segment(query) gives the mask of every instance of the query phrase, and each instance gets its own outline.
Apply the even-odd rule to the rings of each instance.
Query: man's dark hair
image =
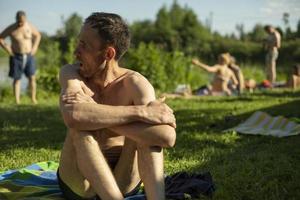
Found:
[[[100,40],[103,41],[105,46],[110,45],[114,47],[116,51],[116,54],[115,59],[118,60],[121,58],[128,49],[130,44],[130,36],[129,29],[127,25],[119,15],[111,13],[95,12],[96,13],[92,13],[85,21],[84,24],[89,24],[94,29],[96,29],[100,37]]]
[[[271,27],[272,29],[272,26],[270,25],[265,25],[264,28],[265,31],[269,31]]]
[[[21,18],[22,16],[26,16],[26,13],[23,11],[21,10],[16,13],[16,18],[17,20]]]

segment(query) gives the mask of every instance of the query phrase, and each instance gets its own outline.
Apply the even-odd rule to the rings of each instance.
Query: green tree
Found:
[[[57,31],[57,36],[61,37],[72,38],[76,38],[78,35],[80,31],[83,21],[82,17],[76,13],[73,13],[65,20],[62,19],[63,23],[63,27]]]
[[[133,46],[133,47],[137,47],[140,42],[142,41],[146,43],[149,43],[154,41],[155,35],[155,29],[154,24],[152,21],[148,20],[143,20],[145,21],[135,22],[130,26],[131,36],[131,42]]]
[[[252,41],[256,42],[260,42],[264,40],[266,36],[265,29],[264,31],[264,26],[260,24],[256,24],[252,30],[252,32],[251,30],[248,34],[249,39]]]
[[[73,37],[72,36],[69,40],[68,44],[68,48],[66,52],[64,54],[63,64],[68,64],[73,63],[75,62],[75,58],[74,53],[76,46],[76,39]]]
[[[59,46],[59,42],[55,40],[55,38],[47,36],[45,33],[42,33],[42,38],[39,49],[36,56],[38,69],[39,69],[37,75],[37,84],[40,86],[38,87],[48,91],[59,92],[58,76],[59,70],[61,66],[61,52]]]
[[[246,35],[244,29],[244,24],[237,24],[236,27],[237,32],[238,30],[239,35],[239,39],[244,41],[246,39]]]
[[[297,38],[300,38],[300,20],[299,18],[297,25],[297,27],[295,35]]]
[[[63,56],[62,57],[62,64],[70,63],[74,63],[74,59],[73,55],[76,45],[76,38],[77,38],[81,28],[83,22],[82,17],[77,14],[78,13],[73,13],[65,20],[63,20],[63,27],[59,30],[57,32],[57,38],[60,44],[60,48],[62,52]]]

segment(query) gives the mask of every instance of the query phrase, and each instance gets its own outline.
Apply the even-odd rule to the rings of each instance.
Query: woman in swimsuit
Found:
[[[209,89],[209,94],[212,95],[231,95],[232,93],[230,89],[228,87],[229,82],[232,81],[232,86],[235,87],[239,84],[234,74],[231,69],[230,70],[228,66],[231,60],[230,54],[228,53],[224,53],[219,55],[218,59],[218,63],[212,66],[209,66],[203,63],[202,63],[197,59],[193,59],[192,62],[195,65],[207,71],[207,72],[214,73],[214,77],[212,83],[211,81],[211,86]]]

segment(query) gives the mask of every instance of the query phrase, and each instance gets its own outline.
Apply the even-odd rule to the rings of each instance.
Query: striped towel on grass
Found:
[[[5,172],[0,172],[0,200],[64,200],[62,193],[58,185],[56,173],[59,164],[52,161],[46,162],[40,162],[20,169],[14,170],[9,170]],[[126,198],[123,200],[145,200],[145,194],[137,194]]]
[[[231,129],[229,130],[234,130],[240,133],[247,134],[271,135],[274,136],[279,137],[283,137],[297,135],[300,133],[300,125],[286,118],[281,116],[273,117],[264,112],[258,111],[257,111],[251,115],[246,121]]]
[[[11,170],[4,172],[0,173],[0,199],[3,200],[63,200],[62,195],[57,183],[56,171],[59,163],[53,162],[41,162],[16,170]]]

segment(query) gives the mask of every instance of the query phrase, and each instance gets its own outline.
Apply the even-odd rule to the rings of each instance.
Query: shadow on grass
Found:
[[[36,148],[61,149],[64,139],[66,131],[63,121],[60,115],[59,109],[55,106],[50,106],[40,105],[36,106],[24,105],[19,106],[11,107],[0,107],[0,151],[8,151],[16,147],[21,148],[28,148],[32,147]]]
[[[226,133],[222,131],[232,127],[243,121],[251,115],[254,111],[250,111],[233,116],[225,114],[230,112],[230,108],[226,109],[183,109],[176,111],[178,124],[177,133],[177,143],[175,149],[170,151],[169,158],[180,162],[178,159],[187,160],[194,160],[190,166],[184,170],[196,172],[210,171],[218,188],[214,199],[300,199],[300,185],[296,184],[300,179],[300,174],[298,166],[300,166],[300,136],[296,136],[284,138],[277,138],[270,136],[264,136],[242,135],[230,132]],[[289,102],[259,109],[274,116],[281,115],[290,118],[300,118],[300,99],[296,99]]]

